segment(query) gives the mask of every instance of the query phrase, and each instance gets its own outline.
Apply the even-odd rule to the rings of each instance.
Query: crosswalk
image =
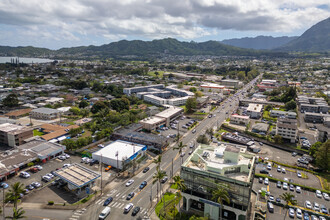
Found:
[[[84,214],[86,210],[84,207],[83,209],[77,210],[75,210],[75,211],[69,219],[70,220],[77,220],[81,217],[80,216]]]
[[[114,189],[113,189],[105,196],[104,196],[96,201],[95,204],[101,206],[103,206],[104,202],[108,197],[112,196],[114,200],[108,205],[109,207],[117,209],[122,209],[131,201],[127,201],[126,198],[127,195],[123,193],[119,193],[118,190]],[[143,214],[147,214],[148,210],[148,208],[145,208],[141,207],[140,213]]]

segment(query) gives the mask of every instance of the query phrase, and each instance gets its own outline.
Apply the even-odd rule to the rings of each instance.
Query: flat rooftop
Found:
[[[32,130],[32,128],[27,127],[14,124],[8,123],[3,123],[5,124],[0,124],[0,131],[4,132],[9,133],[15,134],[27,131]]]
[[[63,180],[78,188],[82,187],[82,186],[86,185],[100,177],[101,175],[79,164],[75,163],[70,166],[62,169],[55,172],[55,176],[59,177]]]
[[[172,116],[176,114],[185,111],[181,108],[177,107],[171,107],[155,115],[158,117],[166,118],[170,118]]]
[[[247,109],[247,111],[254,112],[261,112],[263,105],[259,104],[250,103]]]
[[[206,172],[208,172],[229,178],[244,182],[250,182],[251,177],[252,173],[252,169],[254,162],[254,155],[247,153],[245,146],[221,142],[220,146],[199,145],[183,164],[182,166],[196,170]]]
[[[129,158],[137,152],[141,150],[146,146],[144,145],[138,144],[126,141],[118,140],[116,141],[111,143],[96,152],[92,153],[95,155],[101,156],[115,160],[117,159],[117,156],[116,155],[118,151],[118,159],[122,160],[123,157],[128,158]]]
[[[140,120],[140,123],[145,124],[154,124],[164,122],[167,120],[164,118],[162,118],[154,116],[153,117],[147,118]]]

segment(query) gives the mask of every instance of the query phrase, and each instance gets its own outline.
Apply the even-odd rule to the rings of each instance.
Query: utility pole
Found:
[[[177,136],[177,142],[179,142],[179,134],[180,136],[179,132],[180,122],[178,122]]]
[[[118,159],[118,155],[119,153],[120,152],[116,151],[116,155],[115,155],[117,158],[117,171],[118,169],[117,173],[118,171],[117,175],[118,177],[119,171]]]
[[[101,155],[101,159],[100,163],[101,171],[101,181],[100,185],[101,191],[101,196],[103,194],[102,183],[103,178],[102,177],[102,168],[103,170],[102,161],[102,153]]]
[[[171,177],[172,179],[174,175],[173,170],[173,159],[172,157],[171,166]]]

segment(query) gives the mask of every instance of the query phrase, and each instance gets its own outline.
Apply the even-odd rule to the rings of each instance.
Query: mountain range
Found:
[[[234,56],[286,56],[288,52],[294,52],[298,51],[305,52],[321,52],[330,53],[330,17],[309,28],[299,37],[283,37],[277,38],[261,36],[254,38],[232,39],[221,42],[217,41],[195,42],[182,42],[172,38],[168,38],[159,40],[146,41],[136,40],[131,41],[123,40],[99,46],[86,46],[66,48],[62,48],[58,50],[51,50],[46,48],[26,47],[18,47],[0,46],[0,56],[31,56],[29,57],[51,56],[57,58],[110,58],[137,57],[147,58],[170,55],[184,55],[188,56],[195,55]]]
[[[221,43],[237,47],[244,48],[261,50],[265,49],[267,50],[277,48],[286,44],[293,40],[294,40],[298,38],[297,36],[291,37],[284,36],[282,37],[262,36],[258,36],[253,38],[251,37],[239,38],[229,39],[221,41]]]

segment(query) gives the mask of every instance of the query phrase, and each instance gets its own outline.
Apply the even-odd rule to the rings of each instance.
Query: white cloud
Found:
[[[118,40],[125,37],[133,37],[141,39],[149,39],[171,37],[190,40],[198,38],[220,34],[222,30],[268,32],[279,32],[292,33],[297,30],[305,30],[315,23],[328,17],[330,5],[329,0],[275,0],[254,0],[248,1],[242,0],[125,0],[29,0],[0,0],[0,26],[10,26],[12,30],[3,33],[2,40],[14,33],[20,33],[25,40],[38,37],[42,40],[47,38],[59,41],[66,41],[78,43],[94,42],[95,38],[102,39],[104,43],[109,40]],[[10,42],[9,38],[4,42]]]

